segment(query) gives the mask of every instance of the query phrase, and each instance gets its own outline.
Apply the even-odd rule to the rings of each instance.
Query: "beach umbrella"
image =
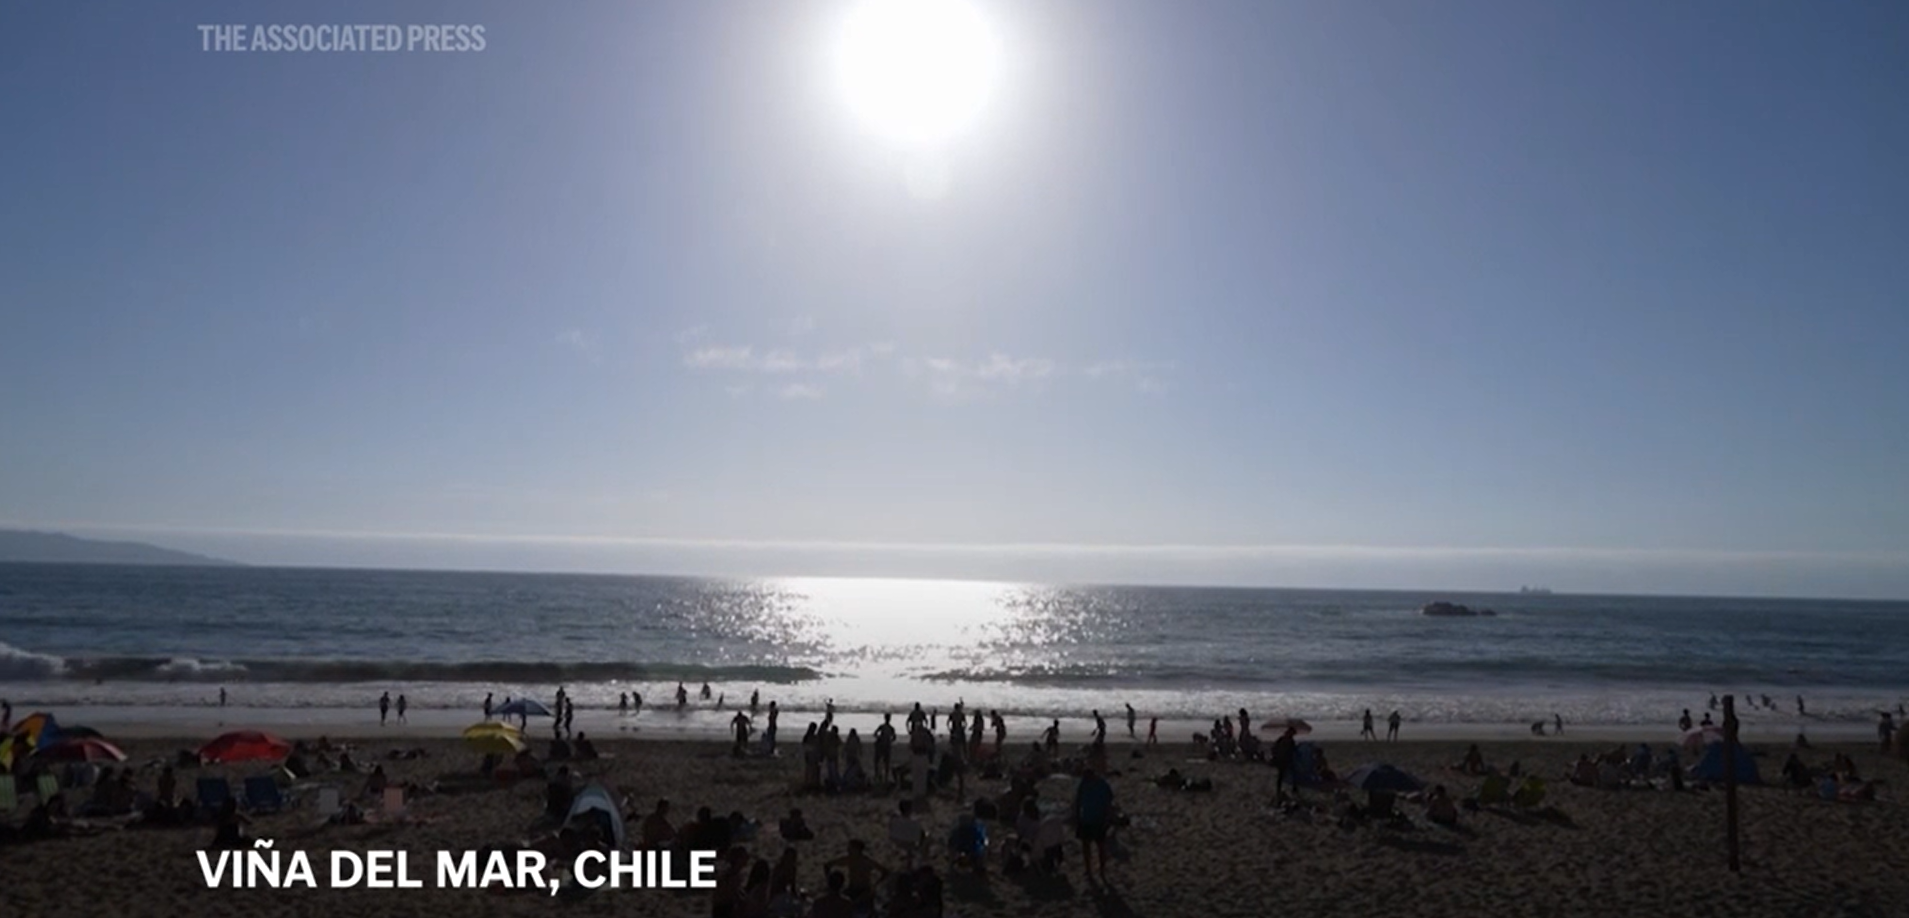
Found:
[[[59,731],[59,741],[75,739],[105,739],[104,734],[93,728],[85,726],[60,726]]]
[[[462,735],[468,747],[481,754],[513,755],[524,750],[526,746],[520,731],[506,725],[493,722],[485,722],[466,729]]]
[[[530,699],[520,698],[511,701],[493,710],[493,715],[502,717],[515,716],[525,717],[530,716],[548,717],[553,716],[549,710],[539,702]]]
[[[32,755],[34,759],[44,761],[92,762],[112,761],[117,762],[126,760],[126,754],[116,746],[102,739],[90,738],[68,739],[36,749]]]
[[[281,760],[291,753],[291,744],[281,738],[265,732],[246,730],[225,733],[207,743],[198,750],[199,757],[207,762],[224,763],[258,760]]]
[[[1683,733],[1682,740],[1682,745],[1686,751],[1695,752],[1701,751],[1704,746],[1714,743],[1722,743],[1724,739],[1724,733],[1722,727],[1713,725],[1694,728]]]
[[[1289,728],[1293,730],[1296,735],[1302,735],[1309,734],[1313,729],[1309,723],[1300,718],[1290,718],[1281,723],[1275,724],[1272,729],[1282,731]]]
[[[39,745],[43,739],[50,741],[56,738],[59,731],[56,721],[50,713],[36,712],[15,723],[9,732],[15,737],[21,738],[29,748]]]
[[[11,770],[16,755],[25,755],[29,750],[24,740],[10,734],[0,739],[0,770]]]
[[[1355,769],[1347,775],[1346,782],[1355,788],[1370,791],[1386,791],[1408,793],[1421,790],[1425,784],[1419,779],[1391,765],[1382,763],[1369,763]]]

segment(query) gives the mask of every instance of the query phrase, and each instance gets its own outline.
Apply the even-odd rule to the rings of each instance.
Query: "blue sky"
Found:
[[[997,87],[978,121],[933,155],[946,184],[929,196],[907,178],[919,163],[854,120],[829,77],[827,43],[842,3],[752,1],[568,4],[10,4],[0,22],[0,522],[149,539],[258,561],[754,573],[853,573],[1348,586],[1445,586],[1909,596],[1909,107],[1909,7],[1896,3],[981,2],[1005,49]],[[198,23],[482,23],[481,54],[204,53]]]

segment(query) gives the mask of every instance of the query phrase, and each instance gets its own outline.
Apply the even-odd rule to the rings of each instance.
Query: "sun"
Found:
[[[915,148],[939,146],[969,127],[980,115],[994,89],[1000,58],[1000,42],[990,23],[969,0],[862,0],[845,16],[834,50],[835,75],[851,109],[871,130],[891,142]]]

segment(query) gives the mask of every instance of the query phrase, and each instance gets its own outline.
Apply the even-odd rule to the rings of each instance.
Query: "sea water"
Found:
[[[799,715],[833,701],[841,711],[869,714],[920,703],[945,710],[958,700],[1023,718],[1078,717],[1098,708],[1124,732],[1124,704],[1167,721],[1206,721],[1244,706],[1257,716],[1348,722],[1368,708],[1419,724],[1523,724],[1556,716],[1575,724],[1664,724],[1688,707],[1701,714],[1711,692],[1774,698],[1777,711],[1751,705],[1745,718],[1770,725],[1866,723],[1908,698],[1909,603],[1795,600],[1031,585],[956,581],[686,578],[312,569],[0,565],[0,694],[16,705],[186,709],[215,704],[223,687],[233,707],[368,711],[384,691],[449,721],[469,719],[487,693],[549,700],[560,684],[585,709],[613,708],[624,692],[641,692],[648,711],[670,711],[679,681],[695,696],[706,681],[733,711],[754,691]],[[1435,598],[1495,610],[1493,617],[1433,618],[1418,609]]]

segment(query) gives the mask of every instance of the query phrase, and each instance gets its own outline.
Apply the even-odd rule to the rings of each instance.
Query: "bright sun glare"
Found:
[[[916,147],[941,144],[970,125],[981,112],[994,87],[1000,54],[998,38],[982,14],[968,0],[863,0],[846,16],[835,50],[836,75],[852,109],[872,130],[893,142]]]

